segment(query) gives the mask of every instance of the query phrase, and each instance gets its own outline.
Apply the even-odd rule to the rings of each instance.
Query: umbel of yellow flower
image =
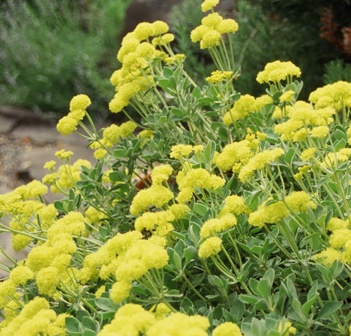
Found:
[[[272,148],[274,149],[266,150],[260,152],[250,159],[246,165],[242,167],[242,168],[239,173],[239,178],[242,182],[246,182],[253,175],[256,170],[259,170],[263,168],[272,162],[276,161],[283,153],[284,155],[284,150],[281,148]]]
[[[343,107],[347,108],[351,108],[351,83],[343,81],[338,81],[338,82],[321,87],[310,93],[309,100],[314,103],[316,108],[332,107],[338,111],[341,111]]]
[[[201,244],[199,249],[198,254],[200,258],[208,258],[211,256],[217,255],[220,251],[221,250],[222,240],[218,237],[211,237],[209,238],[208,238]]]
[[[201,8],[203,12],[205,12],[213,9],[213,7],[215,7],[219,2],[219,0],[206,0],[201,4]]]
[[[239,100],[234,103],[234,105],[231,110],[224,115],[223,120],[224,124],[228,126],[234,123],[238,120],[243,119],[248,116],[250,112],[256,111],[256,105],[255,98],[252,96],[247,94],[240,97]]]
[[[72,133],[76,130],[79,123],[84,117],[86,112],[86,108],[91,105],[90,99],[87,95],[81,94],[72,98],[70,105],[70,113],[66,116],[60,119],[57,125],[57,129],[59,133],[63,135],[67,135]]]
[[[265,66],[264,70],[258,73],[256,79],[260,84],[265,83],[275,83],[279,82],[283,80],[287,80],[291,82],[293,76],[299,77],[301,74],[301,70],[290,61],[286,62],[282,62],[278,60],[274,62],[269,63]]]
[[[221,39],[223,34],[235,33],[238,29],[238,25],[236,21],[232,19],[223,19],[223,17],[217,13],[213,12],[204,17],[201,22],[201,25],[195,28],[191,33],[190,38],[193,43],[200,42],[200,48],[203,49],[212,48],[219,45]],[[203,7],[206,8],[210,8],[209,2]]]

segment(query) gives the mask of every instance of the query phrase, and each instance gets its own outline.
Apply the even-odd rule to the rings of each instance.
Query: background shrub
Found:
[[[351,8],[351,2],[347,0],[321,1],[307,1],[297,0],[288,2],[277,0],[236,0],[233,13],[225,13],[233,17],[239,22],[239,30],[234,39],[235,52],[237,56],[236,63],[241,71],[240,79],[235,83],[236,89],[243,93],[258,95],[263,93],[262,88],[255,80],[256,75],[265,64],[277,59],[284,61],[289,60],[298,65],[304,74],[304,87],[301,94],[301,98],[306,98],[307,93],[323,84],[323,73],[325,84],[330,80],[335,81],[345,79],[345,68],[350,60],[351,52],[351,46],[346,43],[348,31],[350,24],[348,14]],[[186,64],[188,72],[194,73],[195,78],[205,78],[213,69],[213,65],[208,62],[209,58],[206,51],[199,52],[189,39],[190,31],[200,23],[202,15],[199,5],[202,0],[184,0],[183,4],[179,4],[173,11],[171,26],[178,37],[178,51],[184,53],[188,51]],[[338,59],[338,66],[328,65]],[[181,13],[192,13],[188,16]],[[327,75],[332,71],[333,75]]]
[[[7,0],[0,2],[0,24],[2,28],[0,32],[0,61],[4,68],[0,73],[0,104],[22,106],[46,112],[54,112],[58,114],[65,114],[67,110],[67,103],[74,94],[83,92],[91,96],[95,105],[95,110],[102,114],[107,113],[107,99],[113,95],[113,89],[109,82],[109,77],[116,65],[114,61],[118,47],[118,35],[123,26],[125,9],[130,0],[109,0],[85,1],[55,0],[51,1],[41,0],[24,1]]]

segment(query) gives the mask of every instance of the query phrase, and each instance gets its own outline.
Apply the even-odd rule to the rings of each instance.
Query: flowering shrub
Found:
[[[117,91],[110,103],[112,113],[125,112],[126,105],[134,109],[141,118],[97,130],[87,111],[91,101],[86,95],[75,96],[71,101],[69,114],[58,122],[57,129],[63,135],[76,131],[85,137],[97,160],[94,165],[84,160],[71,161],[72,152],[65,150],[56,153],[59,162],[46,162],[47,175],[40,181],[34,181],[0,197],[0,206],[2,217],[1,232],[12,232],[14,250],[31,247],[27,258],[21,261],[10,260],[9,275],[0,285],[0,306],[4,320],[0,324],[0,335],[187,335],[191,336],[210,335],[349,335],[349,306],[351,250],[350,170],[351,142],[350,112],[351,108],[351,83],[339,82],[318,89],[310,94],[309,102],[299,100],[301,70],[290,62],[271,62],[257,76],[257,81],[267,86],[267,94],[257,98],[235,92],[236,74],[226,35],[235,33],[238,28],[234,20],[224,19],[212,9],[219,0],[204,0],[202,10],[210,12],[192,34],[193,41],[210,50],[218,69],[209,76],[205,86],[199,87],[183,69],[184,55],[176,55],[170,47],[173,38],[165,22],[142,23],[124,38],[118,57],[123,66],[110,77]],[[46,204],[43,199],[49,187],[63,197],[53,204]]]

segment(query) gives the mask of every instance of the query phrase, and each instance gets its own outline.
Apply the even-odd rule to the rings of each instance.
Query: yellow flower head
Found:
[[[201,4],[201,8],[202,12],[205,12],[211,10],[217,5],[218,5],[219,1],[220,0],[206,0]]]
[[[316,204],[312,201],[310,195],[303,191],[294,191],[289,195],[284,198],[285,202],[289,208],[291,210],[298,213],[301,212],[306,212],[308,208],[312,209],[316,209]]]
[[[275,82],[279,82],[283,80],[290,79],[294,76],[299,77],[301,74],[301,70],[290,61],[286,62],[277,61],[269,63],[265,66],[263,71],[259,72],[256,79],[260,84],[265,83]]]
[[[335,249],[331,247],[329,247],[325,250],[313,256],[312,259],[328,267],[330,267],[333,263],[334,261],[343,259],[342,258],[342,253],[338,250]]]
[[[220,23],[223,21],[223,17],[217,13],[215,12],[209,14],[203,18],[202,17],[201,24],[212,29],[216,30],[219,23]]]
[[[314,156],[314,155],[317,149],[314,146],[313,148],[309,148],[305,150],[301,153],[301,159],[305,161],[309,160],[315,157]]]
[[[111,291],[110,293],[110,297],[115,303],[119,303],[126,299],[129,296],[132,285],[130,281],[122,280],[120,281],[118,281],[112,285]]]
[[[221,250],[222,240],[218,237],[211,237],[209,238],[208,238],[201,244],[199,249],[198,254],[200,258],[208,258],[211,256],[217,255],[220,251]]]
[[[178,144],[180,145],[176,145],[172,146],[170,156],[172,158],[179,160],[184,157],[185,158],[189,156],[192,152],[193,150],[193,146],[189,145],[188,145]]]
[[[163,21],[159,20],[155,21],[152,24],[154,31],[155,36],[161,35],[167,33],[169,31],[169,27],[167,23]]]
[[[91,105],[91,101],[89,97],[88,96],[83,94],[80,94],[73,97],[70,102],[70,111],[79,110],[85,110],[87,107]]]
[[[137,193],[132,202],[130,209],[131,214],[137,215],[146,210],[151,206],[156,206],[154,207],[160,208],[168,203],[174,196],[171,190],[161,185],[156,184],[151,186],[151,187],[147,189],[141,190]]]
[[[77,130],[77,127],[78,123],[76,119],[69,115],[67,116],[65,116],[60,119],[57,125],[57,131],[62,135],[68,135],[72,133]]]
[[[239,28],[238,24],[235,20],[231,19],[225,19],[218,23],[218,24],[216,27],[217,31],[221,34],[230,33],[235,33]]]
[[[278,201],[268,205],[263,204],[255,211],[250,213],[248,221],[251,225],[258,227],[262,227],[266,224],[272,224],[276,223],[290,215],[290,212],[286,206],[282,201]]]
[[[210,29],[202,36],[202,40],[200,42],[200,48],[202,49],[206,49],[214,47],[218,45],[219,45],[220,39],[221,39],[221,35],[218,31],[214,29]]]
[[[351,108],[351,83],[343,81],[338,81],[338,82],[331,84],[318,88],[310,94],[309,99],[312,103],[314,103],[316,108],[331,107],[338,111],[342,110],[342,107]]]
[[[52,160],[47,162],[46,162],[43,167],[44,169],[53,170],[56,164],[56,161]]]
[[[231,71],[224,71],[216,70],[211,73],[211,76],[207,77],[206,80],[208,82],[213,84],[214,83],[219,83],[223,81],[226,81],[232,78],[233,74],[233,72]]]
[[[231,110],[225,114],[223,118],[223,122],[228,126],[230,125],[238,120],[243,119],[251,113],[251,112],[256,111],[256,101],[254,97],[250,95],[246,94],[247,95],[242,95],[234,104]]]
[[[163,165],[160,165],[155,167],[152,171],[151,177],[152,179],[152,183],[158,184],[162,184],[165,181],[167,181],[172,173],[173,170],[171,166],[167,164]]]
[[[155,324],[153,324],[147,332],[147,336],[173,335],[181,335],[183,331],[188,331],[187,335],[196,336],[204,336],[208,335],[207,330],[209,328],[210,324],[207,318],[202,316],[196,315],[192,316],[188,316],[182,313],[176,312],[178,313],[171,314],[167,316],[163,319],[158,320]]]
[[[239,327],[235,324],[231,322],[225,322],[216,327],[213,331],[212,336],[242,336],[242,334]]]
[[[56,152],[55,151],[55,156],[59,158],[60,159],[65,160],[70,158],[73,154],[73,152],[71,151],[67,151],[63,149],[61,150],[60,150]]]
[[[155,34],[155,29],[153,25],[153,24],[146,22],[142,22],[138,24],[134,30],[134,36],[140,41],[146,40],[147,39]]]
[[[241,168],[240,172],[239,173],[239,179],[243,182],[247,181],[253,174],[256,170],[259,170],[263,168],[273,162],[278,160],[279,157],[283,154],[284,154],[284,150],[281,148],[276,148],[269,150],[265,150],[257,154],[249,160],[247,164]]]
[[[280,101],[283,102],[291,102],[293,100],[295,92],[292,90],[287,90],[289,91],[285,91],[279,98]]]

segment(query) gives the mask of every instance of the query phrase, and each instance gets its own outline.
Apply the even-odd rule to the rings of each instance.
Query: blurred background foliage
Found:
[[[271,62],[278,59],[284,61],[290,60],[301,68],[304,85],[301,97],[305,99],[311,91],[319,86],[339,80],[346,80],[351,81],[351,32],[351,0],[316,0],[312,1],[296,0],[287,1],[283,0],[236,0],[233,15],[239,24],[239,30],[234,37],[234,44],[237,57],[236,64],[241,71],[241,75],[236,83],[236,88],[239,92],[258,95],[263,93],[264,88],[257,83],[255,79],[258,72],[262,70],[266,63]],[[202,0],[185,0],[173,9],[171,17],[171,24],[178,38],[178,51],[188,55],[186,62],[188,71],[192,72],[196,71],[198,78],[204,78],[214,67],[208,63],[209,57],[205,50],[199,52],[198,47],[191,43],[188,36],[191,30],[199,24],[203,15],[198,6]],[[191,12],[191,16],[183,15]],[[223,14],[228,16],[228,12]]]
[[[79,93],[85,93],[91,96],[95,106],[92,110],[96,110],[100,114],[107,113],[107,102],[113,94],[113,89],[109,82],[109,78],[116,65],[116,55],[118,48],[118,38],[124,22],[124,13],[130,0],[25,0],[2,0],[0,4],[0,62],[4,68],[0,72],[0,105],[16,105],[59,115],[66,114],[69,102],[72,96]]]
[[[113,95],[113,88],[109,82],[110,75],[119,66],[116,57],[124,25],[129,18],[124,16],[128,6],[138,6],[138,0],[1,0],[0,5],[0,62],[2,69],[0,73],[0,105],[11,105],[25,107],[51,115],[60,116],[66,114],[69,101],[73,95],[80,93],[88,94],[92,98],[93,106],[90,110],[101,116],[108,116],[108,102]],[[239,29],[234,41],[237,66],[242,71],[235,88],[240,92],[255,95],[262,94],[264,89],[255,82],[256,75],[266,63],[279,59],[283,61],[290,60],[302,69],[304,86],[301,98],[306,98],[309,92],[322,85],[340,80],[351,80],[351,0],[290,0],[233,0],[232,9],[222,14],[228,17],[233,17],[239,22]],[[189,73],[199,81],[203,80],[214,68],[207,53],[189,40],[190,31],[199,24],[203,15],[199,5],[203,0],[184,0],[176,3],[168,17],[171,29],[178,36],[174,46],[176,52],[187,54],[186,67]],[[152,0],[157,11],[157,0]]]

